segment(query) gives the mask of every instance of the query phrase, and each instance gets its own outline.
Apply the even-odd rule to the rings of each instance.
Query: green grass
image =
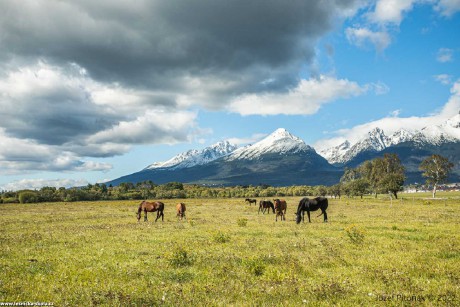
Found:
[[[154,222],[155,213],[149,215],[149,223],[137,222],[135,214],[139,201],[27,204],[0,204],[0,302],[52,302],[57,306],[150,306],[154,305],[185,306],[226,306],[230,305],[283,306],[311,305],[318,306],[342,306],[383,304],[390,306],[411,305],[415,296],[417,305],[460,305],[460,199],[439,194],[446,199],[428,201],[420,197],[408,194],[397,200],[366,198],[331,200],[328,211],[329,223],[323,223],[317,212],[312,214],[312,223],[294,224],[294,212],[300,197],[288,198],[287,221],[277,223],[273,214],[257,214],[257,207],[245,204],[244,199],[201,199],[165,200],[165,221]],[[174,213],[177,201],[187,203],[187,220],[178,221]]]

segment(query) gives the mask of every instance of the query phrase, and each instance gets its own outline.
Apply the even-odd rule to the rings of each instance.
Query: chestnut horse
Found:
[[[179,217],[182,221],[183,218],[187,218],[185,216],[186,207],[184,203],[178,203],[176,206],[177,216],[179,220]]]
[[[258,212],[259,214],[261,210],[262,211],[263,215],[268,208],[268,214],[270,211],[270,207],[272,210],[274,214],[275,212],[275,211],[273,203],[270,201],[261,200],[259,203],[259,208]]]
[[[324,197],[317,197],[313,199],[305,198],[304,198],[300,200],[296,215],[297,215],[296,219],[296,223],[299,224],[302,219],[304,222],[304,218],[305,210],[307,213],[309,222],[311,222],[310,217],[310,211],[315,211],[319,209],[320,209],[322,213],[317,217],[324,215],[324,222],[328,222],[326,210],[328,207],[328,199]]]
[[[144,211],[144,222],[148,221],[147,220],[147,212],[153,212],[157,211],[157,216],[155,220],[155,222],[161,217],[163,222],[164,218],[164,212],[163,214],[164,208],[164,203],[158,201],[152,202],[142,201],[139,206],[137,214],[138,223],[140,220],[141,216],[141,212]]]
[[[276,214],[276,218],[275,221],[277,221],[277,217],[280,216],[281,216],[281,220],[285,220],[285,217],[287,208],[287,204],[285,200],[275,199],[274,200],[274,206]]]
[[[249,202],[249,204],[250,206],[253,202],[255,206],[257,202],[257,200],[255,199],[251,199],[247,198],[246,197],[245,202]]]

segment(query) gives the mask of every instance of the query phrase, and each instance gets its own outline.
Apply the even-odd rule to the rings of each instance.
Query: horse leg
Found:
[[[307,210],[308,219],[311,224],[310,216],[310,212],[311,211]]]
[[[157,216],[155,220],[155,222],[159,219],[160,215],[160,211],[157,211]]]
[[[324,217],[324,222],[328,222],[326,210],[323,211]]]
[[[148,221],[147,216],[147,210],[144,210],[144,222],[147,222]]]

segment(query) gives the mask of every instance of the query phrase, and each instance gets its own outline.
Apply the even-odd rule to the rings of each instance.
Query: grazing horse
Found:
[[[163,214],[164,208],[164,203],[158,201],[152,202],[142,201],[139,206],[137,214],[138,223],[140,220],[141,216],[141,212],[144,211],[144,222],[148,221],[147,220],[147,212],[153,212],[157,211],[157,216],[155,222],[161,217],[163,222],[164,218],[164,212]]]
[[[307,213],[309,222],[311,222],[310,217],[310,211],[315,211],[319,209],[323,212],[317,217],[324,215],[324,222],[327,222],[327,215],[326,210],[328,207],[328,199],[324,197],[317,197],[313,199],[305,198],[304,198],[300,200],[296,215],[297,215],[296,222],[298,225],[302,219],[304,222],[304,218],[305,210]]]
[[[257,200],[255,199],[251,199],[247,198],[246,197],[245,202],[248,202],[250,206],[252,204],[253,202],[255,206],[257,202]]]
[[[186,207],[184,203],[178,203],[176,206],[177,216],[179,220],[179,217],[182,221],[183,218],[187,218],[185,216]]]
[[[259,214],[261,210],[262,211],[263,215],[268,208],[268,214],[270,211],[270,207],[272,210],[274,214],[275,212],[274,204],[270,201],[261,200],[259,203],[259,208],[258,212]]]
[[[274,200],[274,207],[276,214],[275,222],[276,220],[277,222],[277,217],[280,216],[281,216],[281,220],[285,220],[285,217],[287,208],[287,204],[285,200],[275,199]]]

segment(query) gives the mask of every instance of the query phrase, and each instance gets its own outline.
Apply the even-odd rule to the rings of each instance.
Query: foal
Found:
[[[176,206],[176,210],[178,219],[180,218],[182,221],[182,219],[187,217],[185,215],[186,207],[184,203],[178,203]]]
[[[285,220],[285,217],[287,208],[287,204],[285,200],[274,199],[274,206],[276,214],[275,222],[276,220],[277,222],[277,217],[280,216],[281,218],[281,220]]]

